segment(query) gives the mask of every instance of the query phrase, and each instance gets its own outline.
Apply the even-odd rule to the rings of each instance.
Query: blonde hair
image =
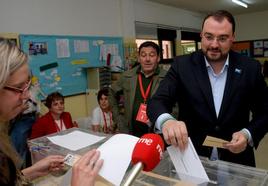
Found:
[[[13,43],[6,39],[0,38],[0,89],[2,89],[6,83],[10,76],[14,72],[18,69],[24,64],[27,63],[28,59],[28,56],[22,51]]]
[[[28,62],[28,56],[22,51],[13,43],[5,39],[1,38],[0,39],[0,91],[4,87],[6,83],[12,74],[13,73],[20,68],[25,64]],[[8,124],[9,121],[1,121],[0,126],[0,140],[1,138],[0,146],[0,150],[13,161],[14,164],[19,170],[21,165],[21,161],[15,150],[12,146],[8,134],[7,130]]]

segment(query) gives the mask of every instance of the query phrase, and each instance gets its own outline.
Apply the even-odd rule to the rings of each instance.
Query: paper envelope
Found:
[[[203,146],[215,147],[220,148],[224,148],[223,145],[224,143],[228,143],[230,142],[219,138],[218,138],[210,136],[206,136],[206,137],[203,143]]]

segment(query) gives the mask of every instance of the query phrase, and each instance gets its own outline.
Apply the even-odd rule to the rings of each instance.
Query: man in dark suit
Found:
[[[155,123],[155,129],[163,133],[164,138],[167,143],[177,146],[181,149],[185,149],[188,142],[188,136],[190,137],[196,149],[198,154],[202,156],[211,157],[212,151],[211,147],[202,146],[203,141],[207,135],[221,138],[230,141],[224,145],[225,149],[214,149],[213,154],[219,159],[251,166],[255,166],[255,161],[253,147],[257,148],[260,141],[267,132],[268,124],[268,91],[261,70],[261,65],[256,61],[248,58],[232,51],[231,47],[235,37],[235,22],[233,16],[227,11],[221,10],[210,14],[205,18],[202,26],[201,39],[201,50],[188,55],[176,57],[172,65],[165,78],[161,83],[156,93],[149,102],[147,110],[150,121]],[[173,105],[176,101],[179,106],[178,121],[169,114]],[[252,118],[250,121],[250,112],[252,112]]]

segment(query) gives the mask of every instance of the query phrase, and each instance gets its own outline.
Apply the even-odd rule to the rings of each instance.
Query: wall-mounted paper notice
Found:
[[[58,58],[66,58],[70,57],[70,50],[69,43],[69,39],[56,39],[57,55]]]

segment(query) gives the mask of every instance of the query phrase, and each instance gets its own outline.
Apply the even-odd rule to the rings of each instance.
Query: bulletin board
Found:
[[[264,39],[260,40],[256,40],[244,41],[234,42],[232,48],[234,50],[240,53],[250,57],[257,58],[267,58],[268,56],[268,39]]]
[[[42,91],[46,94],[48,94],[54,91],[58,91],[65,96],[67,96],[84,93],[88,87],[88,83],[86,71],[86,68],[91,67],[95,67],[110,66],[112,71],[116,71],[118,72],[123,71],[124,67],[123,58],[123,39],[119,37],[71,36],[41,35],[20,35],[20,43],[22,50],[29,54],[30,59],[29,62],[32,73],[38,80]]]
[[[242,54],[243,55],[250,57],[251,56],[251,52],[250,50],[251,46],[250,41],[243,41],[239,42],[235,42],[232,47],[233,50]]]

